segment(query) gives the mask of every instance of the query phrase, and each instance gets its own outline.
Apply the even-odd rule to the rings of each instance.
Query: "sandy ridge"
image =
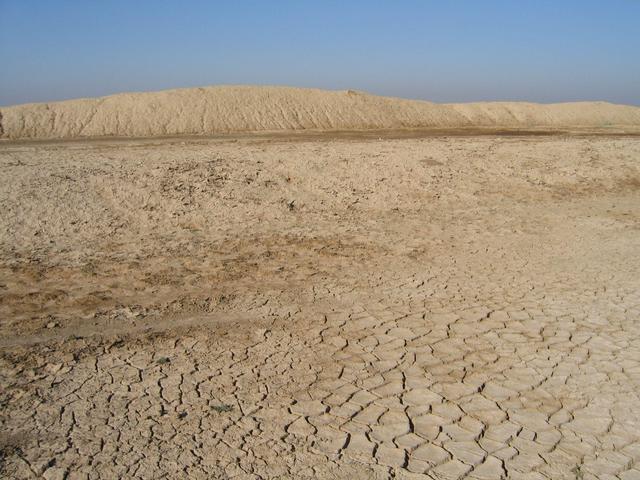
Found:
[[[438,104],[429,102],[376,96],[354,91],[331,91],[283,87],[214,86],[143,93],[128,93],[93,99],[79,99],[60,102],[18,105],[0,109],[0,139],[36,139],[115,136],[122,137],[144,137],[170,135],[199,135],[240,132],[319,130],[355,130],[378,129],[484,127],[533,128],[640,126],[640,107],[618,105],[602,102],[584,102],[553,104],[502,102],[455,104]]]

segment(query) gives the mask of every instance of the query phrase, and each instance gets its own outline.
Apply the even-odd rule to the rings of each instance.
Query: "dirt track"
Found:
[[[297,140],[257,138],[0,145],[0,420],[0,470],[6,478],[410,478],[638,479],[640,468],[640,138],[483,136],[400,139]]]

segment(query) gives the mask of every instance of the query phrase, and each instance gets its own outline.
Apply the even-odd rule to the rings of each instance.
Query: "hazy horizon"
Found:
[[[640,105],[640,62],[636,61],[640,45],[640,2],[616,0],[610,2],[584,1],[514,3],[505,1],[440,3],[411,1],[343,3],[332,1],[315,4],[287,1],[271,4],[249,0],[223,4],[196,1],[181,3],[140,1],[136,3],[119,1],[92,4],[76,1],[47,2],[0,0],[0,106],[134,92],[216,85],[276,85],[336,90],[353,89],[381,95],[441,102],[502,101],[556,102],[595,101]]]

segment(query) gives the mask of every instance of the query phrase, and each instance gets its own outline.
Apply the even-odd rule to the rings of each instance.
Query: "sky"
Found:
[[[640,0],[385,0],[270,0],[186,1],[146,0],[0,0],[0,105],[107,95],[127,91],[146,91],[218,84],[284,85],[330,89],[353,89],[383,95],[447,102],[502,100],[549,102],[591,100],[640,105]]]

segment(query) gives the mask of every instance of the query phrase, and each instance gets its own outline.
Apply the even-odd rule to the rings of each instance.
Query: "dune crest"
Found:
[[[89,137],[146,137],[172,135],[200,135],[241,132],[320,130],[343,130],[482,127],[533,128],[640,126],[640,107],[617,105],[601,102],[583,102],[542,105],[530,103],[508,102],[453,104],[438,104],[429,102],[376,96],[353,91],[331,91],[283,87],[214,86],[143,93],[128,93],[92,99],[81,99],[50,103],[16,105],[0,109],[0,139],[47,139]]]

